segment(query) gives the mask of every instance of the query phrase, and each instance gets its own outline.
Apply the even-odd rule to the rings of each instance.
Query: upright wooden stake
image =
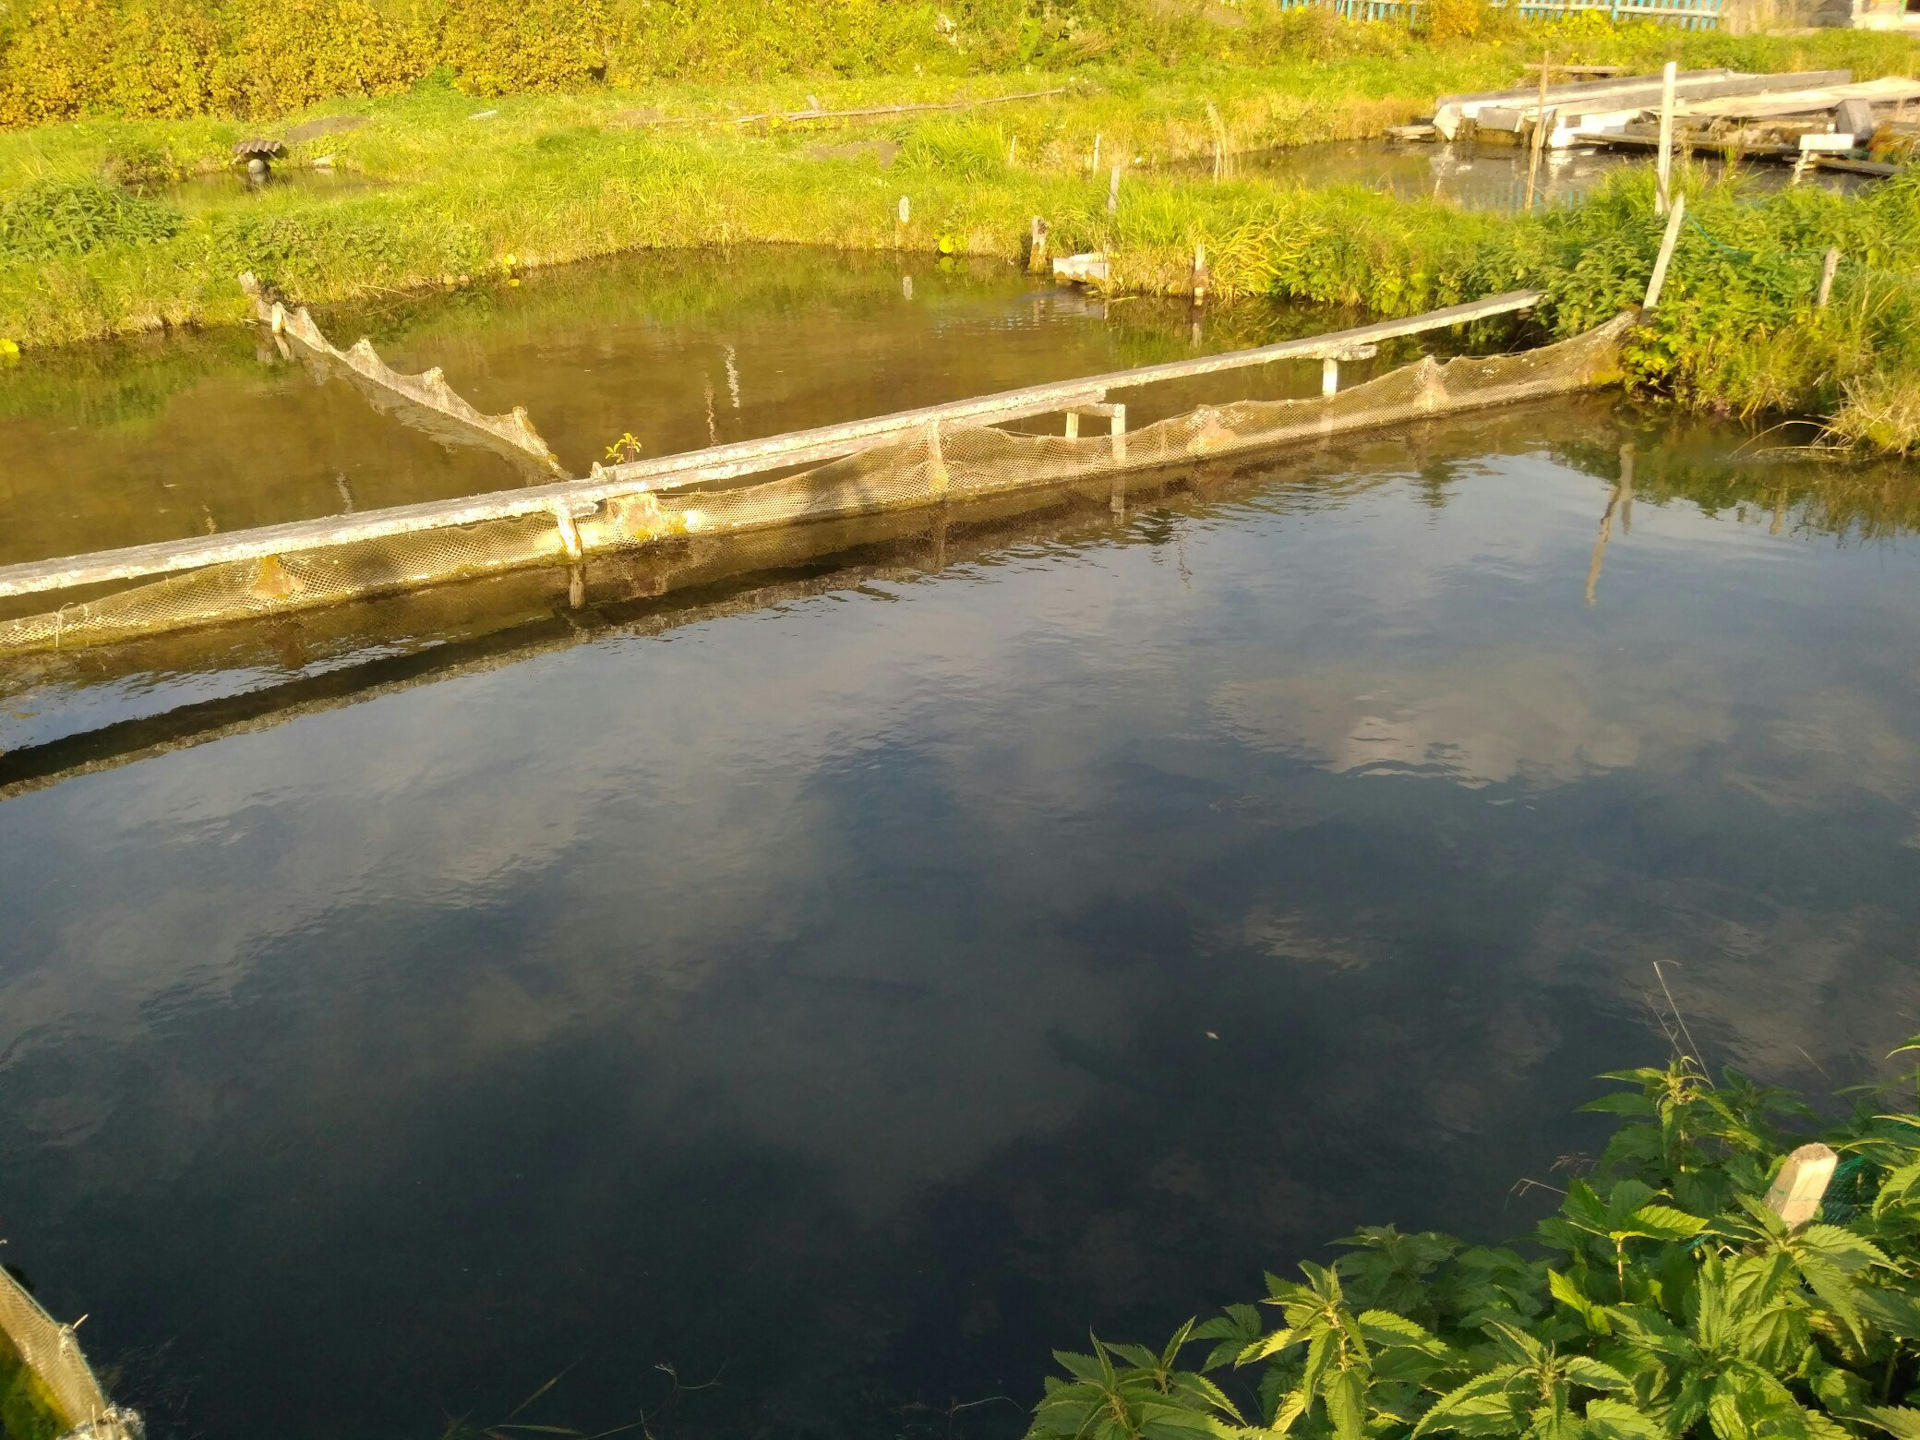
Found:
[[[1107,207],[1108,215],[1117,215],[1119,204],[1119,200],[1122,172],[1122,166],[1116,163],[1112,168],[1111,173]]]
[[[1832,1179],[1837,1163],[1836,1153],[1825,1144],[1815,1143],[1796,1148],[1784,1161],[1766,1197],[1766,1204],[1791,1228],[1797,1228],[1811,1221],[1818,1215],[1825,1192]]]
[[[1209,279],[1204,241],[1197,241],[1195,248],[1193,263],[1192,292],[1194,305],[1202,305],[1205,301]]]
[[[1685,203],[1684,196],[1677,196],[1674,200],[1654,269],[1650,278],[1643,305],[1643,310],[1652,311],[1657,307],[1684,215]]]
[[[1031,222],[1029,264],[1030,271],[1037,273],[1043,272],[1046,264],[1049,228],[1048,222],[1041,216],[1033,216]]]
[[[1816,298],[1816,308],[1822,310],[1828,307],[1830,301],[1832,288],[1841,258],[1841,252],[1838,247],[1831,247],[1825,255]]]
[[[1101,134],[1097,132],[1095,139],[1090,167],[1090,171],[1096,176],[1100,165],[1101,143],[1102,139]]]
[[[1339,361],[1335,358],[1330,356],[1323,359],[1322,396],[1331,396],[1337,393],[1339,384]]]
[[[1661,111],[1657,165],[1656,213],[1666,214],[1671,204],[1671,187],[1670,183],[1677,63],[1670,61],[1663,67]]]
[[[1550,64],[1550,55],[1544,51],[1541,66],[1541,77],[1532,142],[1524,209],[1529,213],[1533,210],[1538,173],[1540,165],[1545,133],[1548,123],[1547,99]]]

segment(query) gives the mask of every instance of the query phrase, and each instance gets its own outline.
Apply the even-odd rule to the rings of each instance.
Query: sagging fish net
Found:
[[[54,1321],[10,1274],[0,1269],[0,1432],[26,1440],[48,1437],[89,1437],[93,1440],[137,1440],[142,1431],[138,1417],[110,1404],[79,1346],[74,1328]]]
[[[1203,406],[1128,433],[1055,436],[1013,433],[985,424],[934,426],[783,478],[731,488],[617,494],[578,516],[542,512],[213,565],[51,611],[0,623],[0,654],[63,649],[332,605],[536,566],[576,566],[588,555],[661,545],[686,537],[746,537],[776,529],[1044,491],[1048,487],[1110,479],[1116,505],[1123,503],[1129,477],[1219,457],[1607,385],[1618,381],[1620,344],[1633,318],[1631,313],[1573,339],[1517,354],[1436,362],[1430,357],[1330,396]]]

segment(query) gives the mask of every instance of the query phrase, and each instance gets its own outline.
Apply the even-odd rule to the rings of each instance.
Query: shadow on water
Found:
[[[1154,1337],[1363,1222],[1502,1238],[1536,1214],[1511,1182],[1596,1143],[1592,1073],[1658,1056],[1640,999],[1660,958],[1710,1059],[1786,1084],[1850,1080],[1920,1025],[1920,636],[1915,488],[1905,469],[1827,467],[1720,425],[1668,420],[1596,396],[1439,421],[1141,481],[1116,517],[1101,490],[596,561],[574,606],[566,572],[544,572],[7,667],[0,726],[0,1203],[9,1249],[168,1435],[436,1437],[456,1415],[487,1425],[561,1375],[517,1421],[680,1437],[1014,1437],[1055,1345]],[[1185,352],[1185,313],[1086,304],[971,269],[917,272],[911,303],[890,263],[790,255],[589,274],[346,318],[415,367],[437,362],[488,410],[519,399],[574,456],[638,421],[655,451],[724,438]],[[314,387],[213,336],[135,364],[95,351],[10,393],[0,438],[46,500],[60,466],[118,446],[219,504],[283,516],[342,454],[389,497],[483,478],[362,413],[305,436]],[[1256,339],[1316,317],[1250,310],[1206,322]],[[110,535],[134,509],[74,493],[69,508]],[[240,468],[255,433],[287,468]]]

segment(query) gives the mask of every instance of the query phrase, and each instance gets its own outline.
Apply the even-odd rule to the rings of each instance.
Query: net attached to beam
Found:
[[[133,1440],[142,1433],[138,1418],[110,1404],[80,1349],[73,1328],[53,1320],[11,1275],[0,1269],[0,1432],[26,1440],[57,1437],[90,1437],[94,1440]]]
[[[0,625],[0,654],[62,649],[331,605],[535,566],[577,564],[585,555],[659,545],[688,537],[744,537],[779,528],[977,501],[1060,485],[1109,480],[1122,494],[1128,475],[1616,383],[1629,314],[1567,341],[1512,355],[1418,362],[1330,396],[1203,406],[1123,435],[1055,436],[1011,433],[986,424],[931,427],[785,478],[728,489],[616,495],[581,515],[532,514],[215,565]]]

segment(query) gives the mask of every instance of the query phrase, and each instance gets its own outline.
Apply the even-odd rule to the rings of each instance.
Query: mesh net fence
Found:
[[[115,1440],[139,1434],[138,1422],[128,1413],[112,1408],[80,1349],[73,1328],[54,1321],[11,1275],[0,1269],[0,1417],[30,1426],[22,1433],[37,1433],[31,1426],[58,1426],[52,1433],[86,1435]]]
[[[631,550],[694,537],[739,543],[768,531],[953,504],[973,504],[1059,486],[1110,483],[1118,503],[1132,476],[1229,455],[1316,441],[1325,437],[1602,386],[1619,380],[1619,349],[1632,317],[1623,317],[1567,341],[1512,355],[1420,361],[1326,397],[1204,405],[1129,433],[1060,436],[1013,433],[982,423],[929,428],[783,478],[721,490],[643,492],[606,499],[568,525],[544,512],[209,566],[52,611],[0,622],[0,654],[63,649],[331,605],[532,567],[577,564],[584,555]]]

